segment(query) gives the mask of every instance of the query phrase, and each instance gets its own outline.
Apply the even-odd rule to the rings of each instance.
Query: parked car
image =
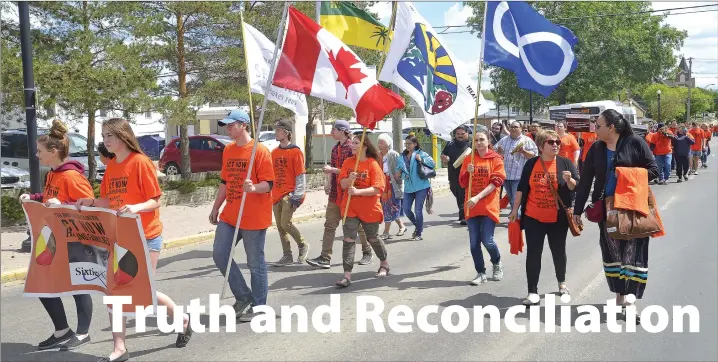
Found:
[[[192,173],[201,172],[220,171],[222,167],[222,154],[225,146],[233,141],[228,137],[221,135],[198,135],[189,137],[190,166]],[[161,151],[158,166],[161,171],[167,175],[176,175],[181,174],[181,165],[180,140],[178,137],[171,139]]]
[[[1,135],[2,139],[0,152],[2,159],[2,167],[12,166],[29,172],[30,170],[28,154],[29,152],[27,132],[24,128],[12,130],[3,131]],[[88,151],[87,146],[87,138],[77,133],[67,133],[70,143],[69,157],[73,160],[80,162],[85,168],[85,176],[89,177]],[[100,160],[97,150],[95,148],[96,174],[96,181],[101,181],[105,171],[105,167]],[[40,165],[40,179],[43,184],[46,176],[50,169],[49,167]],[[38,129],[38,136],[45,134],[50,130],[47,129]]]
[[[26,188],[30,188],[30,173],[27,171],[14,166],[3,165],[0,170],[1,172],[1,189]]]
[[[275,148],[279,146],[279,142],[277,141],[276,140],[274,131],[262,131],[259,135],[259,139],[260,143],[261,143],[268,148],[270,152]]]

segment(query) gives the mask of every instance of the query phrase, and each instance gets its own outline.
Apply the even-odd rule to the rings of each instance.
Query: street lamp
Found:
[[[661,91],[659,88],[657,91],[657,96],[658,96],[657,100],[658,104],[658,121],[660,124],[661,120]]]

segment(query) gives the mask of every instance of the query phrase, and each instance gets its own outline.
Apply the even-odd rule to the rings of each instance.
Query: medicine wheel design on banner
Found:
[[[39,235],[37,236],[35,246],[35,259],[37,264],[45,266],[50,265],[54,257],[56,250],[56,242],[54,236],[50,227],[46,225],[41,230]]]
[[[138,271],[138,262],[134,254],[117,244],[115,244],[113,263],[114,284],[121,285],[127,284],[133,280],[136,276]]]

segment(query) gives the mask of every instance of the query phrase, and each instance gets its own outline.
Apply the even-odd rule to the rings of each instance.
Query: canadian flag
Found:
[[[395,109],[402,109],[405,105],[404,100],[397,94],[381,86],[366,66],[349,47],[324,28],[291,6],[289,9],[287,29],[280,59],[273,80],[275,86],[292,90],[347,106],[353,109],[358,123],[372,130],[376,123],[384,118]]]

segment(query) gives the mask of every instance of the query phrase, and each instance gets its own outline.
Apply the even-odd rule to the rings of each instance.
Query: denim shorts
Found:
[[[691,152],[692,156],[697,157],[703,156],[701,155],[703,154],[702,150],[694,151],[696,150],[691,150]]]
[[[154,238],[146,240],[147,246],[150,251],[160,251],[162,248],[163,243],[163,239],[162,236],[158,236]]]

